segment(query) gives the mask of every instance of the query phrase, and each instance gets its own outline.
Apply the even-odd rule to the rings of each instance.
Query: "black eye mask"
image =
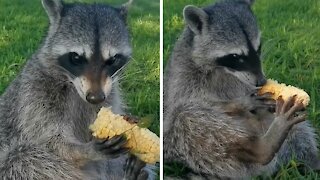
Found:
[[[248,55],[243,54],[237,55],[239,54],[229,54],[225,56],[221,57],[216,60],[217,65],[226,67],[232,70],[241,71],[246,71],[256,73],[260,71],[261,71],[260,53],[261,53],[261,43],[257,51],[256,52],[254,48],[250,41],[246,32],[243,30],[247,43],[248,50]]]
[[[73,75],[78,77],[84,73],[85,69],[85,66],[89,63],[83,55],[78,55],[77,53],[73,52],[69,52],[59,57],[58,60],[59,65],[69,72]]]
[[[108,75],[111,76],[123,66],[128,62],[129,58],[121,54],[116,54],[116,55],[108,59],[105,64],[104,68],[105,68]]]
[[[217,61],[216,61],[219,66],[222,66],[227,67],[233,70],[241,71],[245,71],[247,67],[247,57],[244,55],[231,54],[224,56],[217,59]]]
[[[73,75],[77,77],[81,76],[81,75],[85,74],[85,71],[87,71],[91,69],[92,72],[98,72],[104,70],[105,70],[106,74],[106,75],[111,76],[123,66],[127,63],[129,59],[128,57],[121,54],[117,54],[114,56],[105,61],[100,58],[96,59],[96,58],[93,59],[89,62],[84,55],[80,55],[74,52],[69,52],[59,57],[58,60],[59,65],[69,72]]]

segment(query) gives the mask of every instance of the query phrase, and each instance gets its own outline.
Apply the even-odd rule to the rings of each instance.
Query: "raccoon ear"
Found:
[[[133,2],[133,0],[129,0],[129,1],[125,3],[122,5],[121,6],[119,9],[120,10],[120,14],[126,19],[127,18],[128,10],[132,4]]]
[[[49,18],[50,22],[53,23],[60,19],[60,15],[63,8],[63,4],[61,0],[42,0],[42,2],[43,6],[47,13]]]
[[[207,24],[208,16],[206,12],[200,8],[199,8],[195,6],[189,5],[184,8],[183,13],[184,19],[190,29],[196,34],[201,34],[206,27],[207,29]]]

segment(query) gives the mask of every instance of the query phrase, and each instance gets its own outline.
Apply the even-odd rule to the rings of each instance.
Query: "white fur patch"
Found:
[[[72,80],[71,81],[74,85],[78,93],[82,99],[86,101],[86,95],[88,91],[90,88],[90,84],[87,79],[87,78],[83,76],[79,76],[81,77],[78,77]]]
[[[225,68],[225,71],[230,74],[231,74],[236,77],[242,82],[246,84],[248,84],[252,86],[255,86],[256,84],[257,79],[256,79],[255,75],[249,72],[241,71],[231,71],[227,68]]]
[[[121,48],[117,48],[110,46],[104,45],[106,46],[103,46],[101,50],[104,61],[105,60],[109,59],[111,57],[115,56],[117,54],[121,54],[125,56],[129,56],[131,55],[131,51],[132,51],[130,47],[126,45],[119,47]]]
[[[229,49],[221,50],[214,50],[210,53],[209,57],[221,57],[231,54],[236,54],[240,55],[243,54],[247,55],[248,53],[248,48],[246,47],[240,47],[238,48]]]
[[[259,32],[258,35],[257,39],[256,39],[252,42],[253,44],[254,49],[257,51],[260,45],[261,32]]]
[[[52,49],[53,53],[61,55],[71,52],[75,52],[80,55],[86,55],[84,56],[88,59],[92,56],[93,52],[89,45],[79,46],[72,46],[70,47],[62,45],[54,45]]]
[[[112,89],[112,79],[109,77],[108,76],[104,82],[102,82],[102,89],[106,97],[109,95]]]

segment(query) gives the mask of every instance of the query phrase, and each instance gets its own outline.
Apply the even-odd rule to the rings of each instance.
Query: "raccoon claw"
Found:
[[[280,96],[277,101],[276,108],[276,116],[284,118],[288,123],[290,125],[296,124],[305,120],[307,116],[307,112],[303,112],[304,108],[305,108],[302,102],[296,102],[296,96],[289,97],[288,100],[284,101],[282,97]]]
[[[254,98],[258,101],[265,102],[263,103],[274,105],[276,104],[276,100],[273,99],[272,96],[274,94],[270,93],[266,93],[261,95],[256,95]]]
[[[141,168],[145,167],[146,163],[142,161],[135,156],[134,155],[130,155],[130,156],[127,160],[125,166],[125,175],[124,179],[127,180],[144,180],[148,179],[148,173],[144,170]]]
[[[254,112],[259,109],[265,109],[269,111],[270,112],[275,112],[276,105],[276,101],[273,99],[272,98],[272,94],[270,93],[266,93],[260,96],[255,93],[254,93],[249,96],[242,97],[240,100],[242,105],[247,108],[248,111],[253,112]]]
[[[121,155],[124,154],[128,153],[130,149],[126,148],[124,148],[124,146],[127,142],[127,140],[125,136],[123,135],[117,135],[110,139],[95,139],[94,147],[97,151],[101,152],[108,157],[112,158],[116,158]]]
[[[255,97],[259,99],[259,97],[262,99],[268,99],[273,100],[272,95],[273,97],[273,93],[269,92],[264,92],[266,93],[260,94],[258,93],[259,89],[256,89],[258,90],[254,90],[252,93],[248,93],[250,94],[250,97]]]

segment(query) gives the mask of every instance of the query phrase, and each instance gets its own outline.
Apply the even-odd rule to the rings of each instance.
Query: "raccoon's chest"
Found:
[[[72,127],[74,136],[79,140],[83,142],[87,142],[91,140],[92,137],[89,129],[89,125],[96,119],[97,113],[100,108],[98,107],[94,107],[85,102],[79,102],[76,107],[69,111],[73,111],[69,114],[72,115],[68,118],[72,119]]]

